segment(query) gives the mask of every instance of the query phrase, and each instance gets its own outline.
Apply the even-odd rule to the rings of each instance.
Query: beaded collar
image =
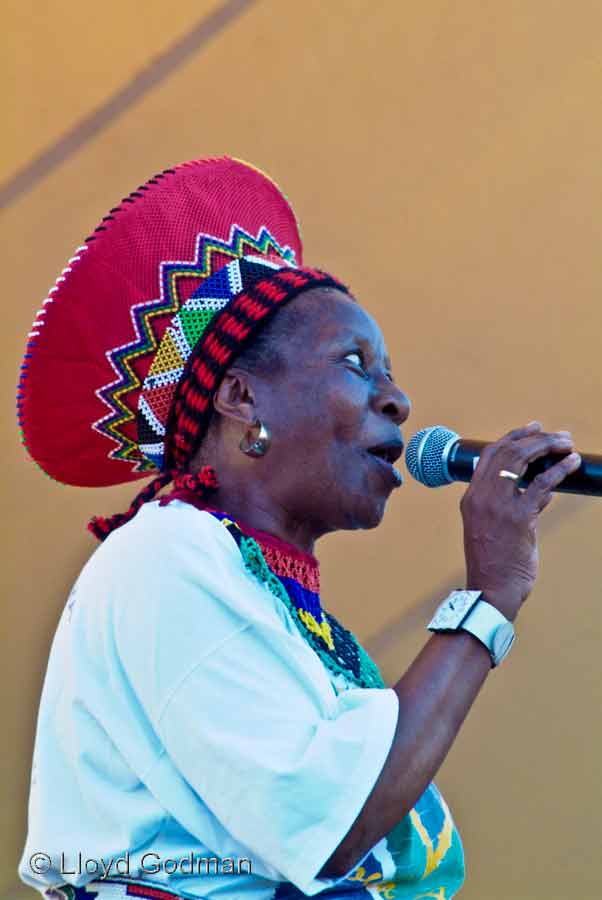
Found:
[[[231,518],[227,513],[209,506],[192,493],[177,491],[177,498],[211,514],[227,529],[239,548],[246,568],[284,604],[302,636],[334,675],[340,675],[358,686],[368,688],[383,688],[385,684],[376,665],[352,633],[321,606],[319,563],[315,556],[301,551],[289,543],[265,532],[259,531]],[[162,499],[169,502],[170,495]]]

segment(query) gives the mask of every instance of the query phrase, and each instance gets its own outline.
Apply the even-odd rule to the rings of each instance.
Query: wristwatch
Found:
[[[487,647],[491,656],[493,667],[498,666],[508,653],[515,638],[514,626],[497,608],[485,601],[483,592],[470,590],[455,590],[440,604],[427,628],[434,632],[449,632],[465,630],[471,633]]]

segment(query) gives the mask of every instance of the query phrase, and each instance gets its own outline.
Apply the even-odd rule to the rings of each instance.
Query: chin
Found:
[[[363,496],[360,502],[355,506],[353,510],[349,510],[348,518],[348,524],[342,527],[348,530],[366,530],[375,528],[382,522],[385,512],[388,498],[375,496],[370,497]]]

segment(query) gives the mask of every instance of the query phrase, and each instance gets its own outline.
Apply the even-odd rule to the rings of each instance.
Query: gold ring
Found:
[[[520,481],[521,476],[513,472],[503,469],[499,471],[499,477],[509,479],[515,481]]]

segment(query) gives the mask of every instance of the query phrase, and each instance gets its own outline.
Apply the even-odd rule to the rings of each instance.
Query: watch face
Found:
[[[436,612],[431,622],[428,627],[438,629],[456,629],[469,611],[475,604],[481,595],[480,591],[462,591],[458,590],[451,593],[441,605]]]

